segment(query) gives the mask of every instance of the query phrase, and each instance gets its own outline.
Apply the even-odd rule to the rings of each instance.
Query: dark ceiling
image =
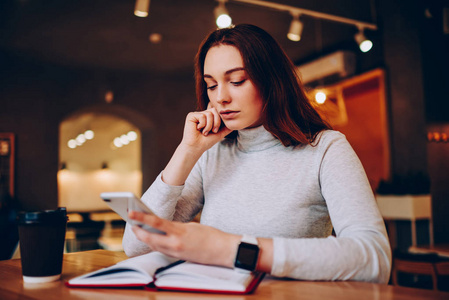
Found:
[[[2,0],[0,4],[0,47],[5,51],[35,59],[67,66],[84,68],[88,67],[127,70],[141,70],[164,73],[191,72],[193,59],[200,42],[210,31],[215,29],[213,10],[218,3],[214,0],[151,0],[149,17],[140,18],[133,15],[135,0]],[[288,13],[266,8],[247,5],[230,0],[226,5],[235,24],[250,23],[260,26],[270,33],[279,41],[293,61],[298,62],[310,59],[320,53],[343,47],[348,47],[357,50],[353,37],[356,31],[355,26],[316,19],[303,16],[304,30],[301,42],[291,42],[286,36],[291,19]],[[371,0],[322,0],[305,0],[301,1],[285,0],[275,0],[275,2],[373,23],[375,15]],[[148,36],[153,33],[162,34],[162,41],[157,44],[150,43]]]

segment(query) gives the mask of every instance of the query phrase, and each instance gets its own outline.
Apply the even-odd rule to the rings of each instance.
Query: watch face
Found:
[[[259,251],[259,247],[256,245],[243,242],[239,245],[238,251],[236,256],[235,267],[238,268],[254,271],[256,267],[258,256]]]

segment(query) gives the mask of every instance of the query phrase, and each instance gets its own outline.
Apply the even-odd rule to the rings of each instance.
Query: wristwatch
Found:
[[[235,259],[234,266],[237,271],[248,272],[255,271],[257,264],[260,250],[258,244],[257,238],[251,236],[243,235],[243,236],[238,247]]]

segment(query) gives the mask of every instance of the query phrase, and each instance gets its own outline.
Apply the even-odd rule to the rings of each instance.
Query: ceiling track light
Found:
[[[134,15],[140,17],[147,17],[149,12],[149,10],[150,0],[136,0],[134,12]]]
[[[280,11],[289,12],[294,18],[291,23],[289,32],[287,36],[290,40],[299,41],[301,34],[295,33],[294,28],[299,28],[299,33],[302,29],[302,25],[299,20],[299,15],[336,22],[345,24],[354,25],[359,28],[359,32],[354,37],[359,45],[361,52],[367,52],[373,47],[373,42],[366,38],[363,32],[365,29],[376,30],[378,29],[376,24],[329,14],[302,8],[268,1],[254,0],[229,0],[233,2],[247,4],[274,9]],[[295,20],[295,15],[298,15],[298,21]],[[228,1],[227,0],[216,0],[220,2]]]
[[[363,53],[367,52],[371,49],[373,45],[372,41],[367,38],[366,37],[364,33],[364,29],[363,27],[359,27],[358,31],[354,36],[355,41],[356,41],[359,46],[359,48]]]
[[[287,35],[287,37],[292,41],[296,41],[294,42],[300,41],[303,29],[303,24],[300,20],[299,18],[299,14],[292,14],[293,18],[290,25],[289,31]]]
[[[218,5],[214,10],[214,14],[218,28],[226,28],[231,26],[232,24],[232,19],[229,14],[228,10],[226,9],[225,4],[226,0],[218,0]]]

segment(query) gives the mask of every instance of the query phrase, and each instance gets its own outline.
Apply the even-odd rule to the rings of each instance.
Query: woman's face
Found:
[[[239,50],[233,46],[225,45],[220,45],[210,48],[205,57],[203,77],[207,86],[207,93],[211,104],[219,113],[226,127],[232,130],[237,130],[254,127],[261,125],[261,121],[263,102],[258,90],[250,79],[244,67],[243,60]]]

